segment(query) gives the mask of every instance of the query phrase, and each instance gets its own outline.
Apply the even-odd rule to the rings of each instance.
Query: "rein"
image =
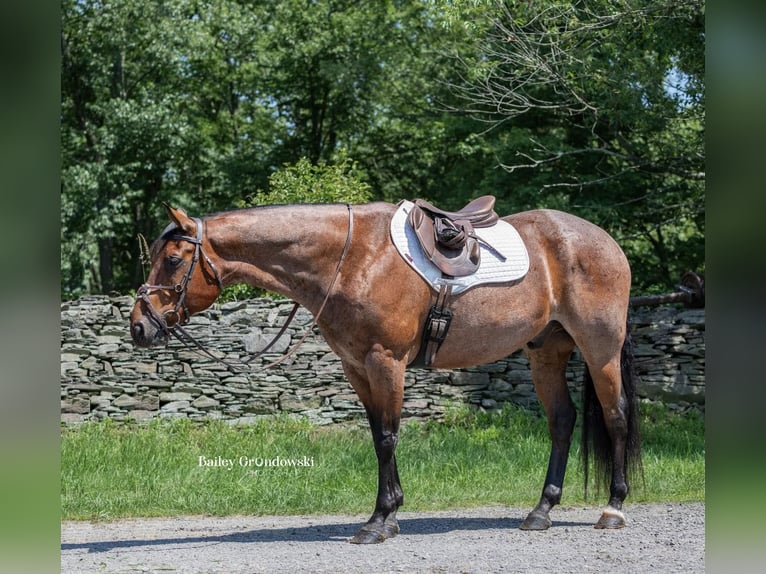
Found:
[[[190,321],[190,314],[185,304],[185,299],[194,270],[201,256],[212,270],[220,289],[223,290],[223,283],[217,268],[202,249],[203,224],[200,218],[193,218],[196,225],[196,237],[181,235],[172,235],[170,239],[192,242],[196,246],[191,263],[180,282],[174,285],[153,285],[145,283],[137,289],[136,297],[144,301],[150,316],[159,326],[166,336],[172,336],[179,340],[183,345],[235,370],[243,370],[240,365],[248,367],[251,361],[266,353],[286,331],[296,314],[300,304],[295,303],[285,322],[273,339],[262,349],[246,360],[236,364],[215,356],[185,329],[182,327]],[[353,233],[353,210],[351,204],[346,204],[348,211],[348,230],[346,240],[332,279],[320,307],[306,331],[299,341],[293,345],[289,351],[274,361],[261,366],[264,370],[279,365],[291,357],[310,335],[327,303],[349,250]],[[154,290],[167,290],[179,293],[179,299],[173,309],[167,310],[160,314],[150,302],[149,295]],[[168,324],[167,317],[172,317],[176,320],[172,326]],[[183,310],[183,319],[179,313]]]

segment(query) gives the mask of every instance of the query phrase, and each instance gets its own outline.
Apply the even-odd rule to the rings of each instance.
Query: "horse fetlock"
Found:
[[[395,517],[396,513],[403,502],[403,495],[399,497],[392,493],[388,493],[378,497],[373,518],[371,518],[369,522],[382,522],[388,520],[389,515]]]
[[[562,489],[559,487],[552,484],[545,485],[543,492],[543,496],[550,505],[551,506],[559,504],[562,496]]]
[[[613,508],[621,511],[623,502],[627,497],[629,490],[628,485],[624,482],[616,484],[612,484],[610,488],[610,494],[609,507]]]

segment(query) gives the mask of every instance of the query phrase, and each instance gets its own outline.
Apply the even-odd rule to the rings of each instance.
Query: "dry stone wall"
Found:
[[[271,370],[258,370],[258,366],[277,357],[302,336],[312,316],[301,308],[291,326],[267,355],[253,361],[245,372],[228,367],[177,343],[154,349],[135,349],[129,336],[128,317],[134,301],[129,297],[93,296],[61,304],[61,421],[67,423],[110,418],[118,421],[181,417],[247,422],[282,412],[300,414],[321,425],[364,418],[364,410],[343,374],[339,360],[315,331],[289,360]],[[635,343],[636,366],[641,378],[640,393],[643,398],[684,406],[695,405],[704,408],[705,372],[705,311],[663,308],[632,311],[630,321]],[[407,371],[403,418],[440,418],[451,405],[466,403],[488,410],[500,408],[506,401],[526,406],[536,402],[527,360],[521,351],[503,360],[474,368],[453,371],[413,369]],[[267,344],[283,324],[293,303],[266,298],[220,305],[194,317],[187,329],[217,356],[234,363],[244,360]],[[579,356],[575,353],[567,374],[573,393],[578,393],[583,367]]]

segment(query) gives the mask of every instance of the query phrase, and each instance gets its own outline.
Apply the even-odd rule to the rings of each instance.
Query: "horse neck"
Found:
[[[265,207],[229,212],[206,218],[207,236],[214,252],[221,261],[223,284],[246,283],[253,286],[282,294],[300,303],[311,310],[319,305],[333,277],[345,243],[348,231],[348,209],[342,205],[289,206]]]

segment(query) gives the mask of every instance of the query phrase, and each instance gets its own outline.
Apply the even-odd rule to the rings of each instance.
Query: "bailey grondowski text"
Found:
[[[258,469],[277,468],[298,468],[315,467],[314,457],[303,456],[301,457],[286,457],[280,456],[272,457],[250,456],[241,456],[233,458],[228,458],[220,456],[209,456],[199,455],[197,461],[197,466],[209,468],[218,468],[227,470],[231,470],[235,468]]]

